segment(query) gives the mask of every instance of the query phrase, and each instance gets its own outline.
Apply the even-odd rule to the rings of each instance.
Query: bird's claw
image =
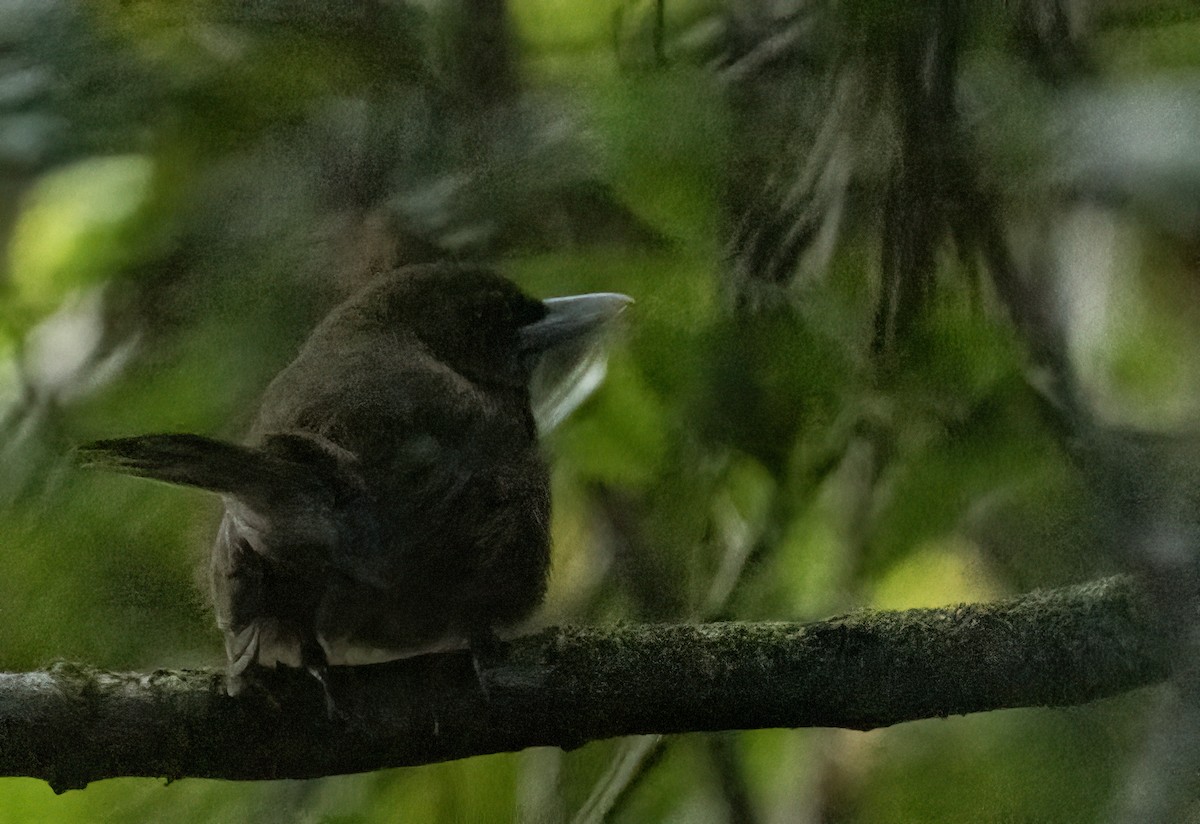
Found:
[[[469,648],[477,684],[485,700],[490,702],[491,694],[487,684],[487,669],[500,661],[503,657],[503,650],[502,643],[493,630],[489,628],[473,633],[469,640]]]

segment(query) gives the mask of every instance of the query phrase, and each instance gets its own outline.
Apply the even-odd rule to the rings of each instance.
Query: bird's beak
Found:
[[[531,399],[539,430],[544,433],[553,429],[586,399],[603,381],[607,368],[604,331],[633,301],[631,297],[616,293],[594,293],[544,300],[547,316],[520,329],[523,348],[535,363],[530,382]]]
[[[547,313],[543,318],[520,329],[522,348],[529,353],[542,353],[565,344],[575,343],[588,338],[615,318],[634,300],[628,296],[617,293],[592,293],[543,300]]]

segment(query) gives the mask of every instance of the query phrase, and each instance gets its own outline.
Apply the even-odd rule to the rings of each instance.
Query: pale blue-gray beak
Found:
[[[547,315],[540,320],[521,328],[520,333],[523,350],[530,352],[544,352],[555,347],[588,337],[619,315],[634,300],[628,296],[617,293],[590,293],[578,295],[546,299],[543,303],[547,310]]]
[[[628,296],[617,293],[593,293],[543,300],[548,312],[544,318],[521,329],[522,348],[536,359],[530,383],[531,398],[539,430],[544,433],[553,429],[592,394],[604,379],[608,367],[604,333],[613,326],[613,322],[634,300]]]

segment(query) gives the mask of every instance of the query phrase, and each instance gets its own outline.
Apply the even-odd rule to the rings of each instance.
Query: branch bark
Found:
[[[0,775],[41,777],[59,792],[115,776],[203,777],[245,780],[313,777],[435,762],[537,746],[577,747],[591,740],[634,734],[816,726],[866,730],[906,721],[1014,707],[1075,705],[1154,683],[1168,677],[1175,629],[1160,618],[1150,597],[1127,576],[990,603],[898,612],[866,611],[815,623],[735,623],[554,628],[507,642],[502,657],[486,670],[487,696],[480,688],[467,652],[437,654],[380,665],[334,668],[330,679],[346,719],[327,719],[319,685],[299,670],[265,671],[261,689],[233,700],[224,694],[220,672],[209,670],[113,673],[75,664],[59,664],[38,672],[0,675]]]

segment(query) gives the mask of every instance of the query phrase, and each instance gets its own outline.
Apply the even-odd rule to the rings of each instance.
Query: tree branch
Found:
[[[544,745],[572,748],[597,739],[634,734],[825,725],[865,730],[911,720],[1006,708],[1079,704],[1156,682],[1168,676],[1174,629],[1159,617],[1151,600],[1129,577],[1119,577],[994,603],[898,612],[865,611],[812,624],[738,623],[553,628],[506,643],[503,658],[486,671],[487,696],[481,691],[466,651],[431,655],[380,665],[334,668],[330,679],[346,719],[327,719],[320,686],[299,670],[264,671],[262,689],[233,700],[224,694],[220,672],[203,670],[113,673],[73,664],[58,664],[44,671],[0,675],[0,775],[41,777],[59,792],[113,776],[207,777],[243,780],[313,777],[435,762]]]

